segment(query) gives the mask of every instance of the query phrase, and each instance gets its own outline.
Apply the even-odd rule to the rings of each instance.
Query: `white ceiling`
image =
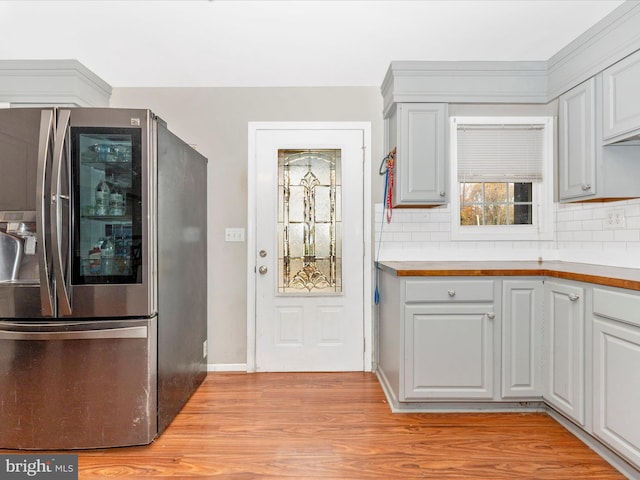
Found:
[[[396,60],[546,60],[621,4],[622,0],[323,0],[271,1],[218,0],[28,1],[0,1],[0,59],[77,59],[114,87],[137,86],[380,86],[390,62]]]

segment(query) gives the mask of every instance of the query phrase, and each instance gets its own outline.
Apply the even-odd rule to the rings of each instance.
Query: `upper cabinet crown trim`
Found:
[[[36,104],[104,107],[109,105],[112,90],[111,86],[77,60],[0,60],[0,102],[5,102],[13,104]]]
[[[382,85],[385,115],[394,103],[411,102],[436,103],[440,102],[459,103],[471,102],[506,103],[546,103],[547,81],[546,62],[516,62],[474,61],[428,62],[394,61],[390,65]]]

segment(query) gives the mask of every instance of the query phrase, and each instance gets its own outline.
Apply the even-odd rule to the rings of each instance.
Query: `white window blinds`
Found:
[[[544,150],[544,125],[534,124],[525,125],[517,124],[502,125],[461,124],[457,126],[457,158],[458,182],[533,182],[540,181],[542,177]]]

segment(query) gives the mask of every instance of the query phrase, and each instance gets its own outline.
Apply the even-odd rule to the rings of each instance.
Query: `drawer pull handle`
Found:
[[[447,292],[449,296],[450,297],[454,297],[456,293],[455,290],[448,290],[448,292]]]
[[[573,294],[569,294],[568,297],[570,301],[574,302],[578,300],[580,298],[579,295]]]
[[[491,312],[487,313],[487,315],[488,319],[492,320],[495,319],[495,314],[494,312]]]

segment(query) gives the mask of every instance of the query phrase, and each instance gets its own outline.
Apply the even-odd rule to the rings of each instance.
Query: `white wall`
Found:
[[[224,243],[224,227],[247,227],[247,134],[249,121],[366,121],[372,123],[372,167],[377,172],[383,144],[382,99],[379,89],[374,87],[335,87],[331,88],[113,88],[111,107],[129,107],[150,108],[167,122],[169,129],[199,150],[209,159],[208,178],[208,219],[209,258],[208,294],[209,364],[215,368],[241,368],[246,362],[246,243]]]

